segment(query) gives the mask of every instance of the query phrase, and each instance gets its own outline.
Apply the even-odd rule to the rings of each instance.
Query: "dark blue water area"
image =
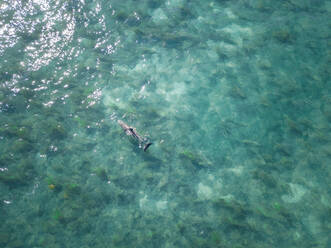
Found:
[[[227,0],[201,1],[176,0],[160,1],[154,0],[128,1],[56,0],[2,0],[0,6],[0,247],[8,248],[111,247],[199,247],[244,248],[287,247],[320,248],[331,247],[330,231],[331,215],[331,144],[331,49],[331,2],[324,0],[265,0],[235,1]],[[154,143],[144,150],[149,142]]]

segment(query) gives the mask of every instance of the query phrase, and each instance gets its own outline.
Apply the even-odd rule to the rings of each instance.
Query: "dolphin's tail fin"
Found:
[[[154,143],[148,142],[150,143],[145,144],[143,150],[146,151],[149,147],[149,146],[153,144]]]

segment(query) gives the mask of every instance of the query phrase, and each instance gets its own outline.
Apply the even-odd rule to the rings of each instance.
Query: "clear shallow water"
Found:
[[[330,89],[330,1],[188,1],[182,0],[156,1],[1,1],[0,8],[0,212],[0,247],[326,247],[330,246],[330,167],[331,148],[330,143],[331,100]],[[124,120],[155,142],[145,153],[125,135],[117,123],[118,118]]]

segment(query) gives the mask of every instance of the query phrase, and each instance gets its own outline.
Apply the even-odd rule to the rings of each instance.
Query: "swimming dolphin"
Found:
[[[146,151],[152,143],[147,141],[147,139],[142,137],[137,133],[136,129],[132,127],[127,125],[127,124],[120,120],[118,120],[118,124],[120,125],[127,135],[131,136],[139,142],[139,145],[143,144],[143,150]]]

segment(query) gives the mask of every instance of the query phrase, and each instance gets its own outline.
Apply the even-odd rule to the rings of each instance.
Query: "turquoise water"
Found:
[[[331,179],[331,83],[331,2],[326,0],[237,0],[192,0],[93,1],[89,0],[1,0],[0,8],[0,246],[5,248],[114,247],[219,247],[224,248],[255,247],[313,247],[318,248],[331,247]],[[118,126],[117,120],[123,120],[154,143],[146,152]]]

